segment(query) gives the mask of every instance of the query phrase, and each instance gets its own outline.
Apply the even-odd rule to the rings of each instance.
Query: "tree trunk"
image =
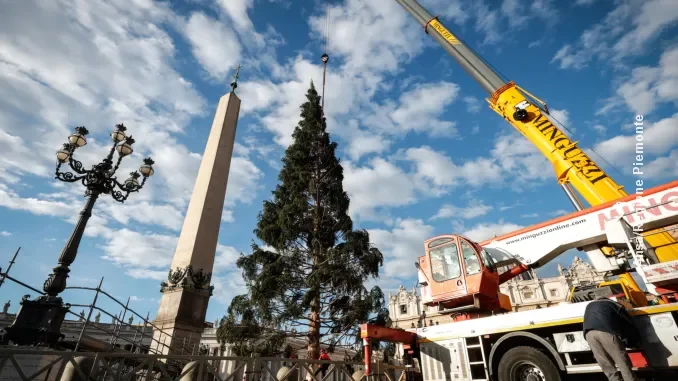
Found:
[[[320,312],[320,291],[318,288],[318,293],[312,298],[310,305],[310,322],[308,336],[309,338],[307,352],[308,359],[318,359],[320,354],[319,352],[321,319]],[[312,250],[313,256],[313,268],[315,270],[319,262],[319,254],[318,256],[319,249],[317,243]],[[317,230],[317,221],[316,226],[315,230]]]
[[[309,331],[309,340],[307,349],[308,353],[307,354],[309,359],[318,359],[320,350],[320,305],[319,298],[315,298],[311,304],[310,324]]]
[[[318,293],[313,298],[311,302],[309,336],[308,349],[308,359],[319,359],[320,355],[320,328],[321,324],[320,307],[320,288],[318,288]],[[319,180],[319,168],[317,160],[315,166],[315,188],[314,201],[313,230],[313,235],[311,241],[311,251],[313,266],[313,271],[316,271],[318,266],[321,261],[321,245],[319,240],[320,220],[320,203]],[[318,141],[316,138],[316,155],[318,151],[317,149]]]

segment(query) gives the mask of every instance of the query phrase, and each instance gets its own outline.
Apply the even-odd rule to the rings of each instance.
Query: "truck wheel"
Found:
[[[520,346],[508,350],[501,358],[498,365],[498,377],[499,381],[561,381],[561,376],[559,370],[550,358],[542,352],[535,348],[527,346]]]

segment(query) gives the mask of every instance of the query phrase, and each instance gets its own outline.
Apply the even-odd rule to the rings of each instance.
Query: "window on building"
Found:
[[[403,314],[407,314],[407,305],[401,304],[400,307],[400,313]]]
[[[550,296],[553,297],[559,297],[559,293],[558,289],[550,289]]]
[[[458,253],[458,249],[456,243],[451,245],[434,249],[429,252],[431,263],[432,277],[437,282],[441,282],[460,277],[461,273]]]
[[[526,299],[530,299],[534,297],[534,295],[533,291],[529,290],[524,290],[523,293],[523,297]]]
[[[462,254],[463,254],[465,266],[466,266],[466,274],[471,275],[479,273],[481,269],[480,264],[477,257],[474,249],[465,241],[461,241]]]

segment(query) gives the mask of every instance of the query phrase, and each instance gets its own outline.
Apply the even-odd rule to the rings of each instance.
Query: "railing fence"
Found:
[[[363,374],[364,365],[360,363],[341,361],[330,361],[260,357],[205,356],[141,354],[119,352],[109,353],[83,353],[41,350],[29,350],[2,348],[0,352],[0,381],[114,381],[123,380],[146,381],[302,381],[368,381],[363,379],[368,378],[372,381],[405,381],[405,367],[380,363],[372,364],[373,373],[369,378]],[[321,364],[328,364],[325,374],[319,369]]]

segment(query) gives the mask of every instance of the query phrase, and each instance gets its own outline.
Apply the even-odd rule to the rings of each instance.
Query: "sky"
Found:
[[[224,313],[232,297],[245,291],[242,277],[234,262],[248,250],[261,206],[275,186],[281,158],[300,117],[300,108],[312,80],[318,88],[322,82],[321,53],[329,53],[325,104],[328,127],[344,167],[344,188],[351,198],[350,213],[356,228],[368,229],[372,242],[386,256],[378,283],[387,294],[402,285],[410,289],[416,283],[415,259],[423,253],[423,241],[439,234],[461,233],[479,241],[571,212],[572,207],[555,180],[552,166],[530,143],[487,107],[486,94],[395,0],[192,0],[174,1],[134,0],[0,0],[0,227],[0,265],[4,270],[17,247],[22,248],[10,275],[40,289],[58,257],[85,202],[83,185],[63,183],[54,178],[55,154],[76,125],[89,128],[88,144],[74,156],[88,167],[105,157],[114,125],[124,123],[136,141],[133,154],[122,161],[121,174],[133,171],[150,155],[155,161],[155,174],[143,189],[121,205],[108,196],[99,198],[69,276],[69,286],[95,287],[103,276],[103,289],[143,315],[157,313],[161,280],[165,281],[218,100],[228,91],[235,66],[242,64],[237,92],[242,102],[213,276],[214,292],[206,319],[211,322]],[[634,115],[645,115],[643,179],[649,187],[676,179],[678,172],[678,2],[672,0],[580,0],[569,2],[542,0],[420,0],[423,5],[502,74],[547,103],[553,115],[616,181],[633,193]],[[0,302],[10,299],[15,312],[22,295],[34,293],[7,281],[0,289]],[[71,304],[89,304],[94,293],[70,289],[62,294]],[[540,271],[543,276],[553,275],[556,263],[569,264],[576,252],[561,256]],[[114,313],[121,308],[104,299],[101,306]]]

